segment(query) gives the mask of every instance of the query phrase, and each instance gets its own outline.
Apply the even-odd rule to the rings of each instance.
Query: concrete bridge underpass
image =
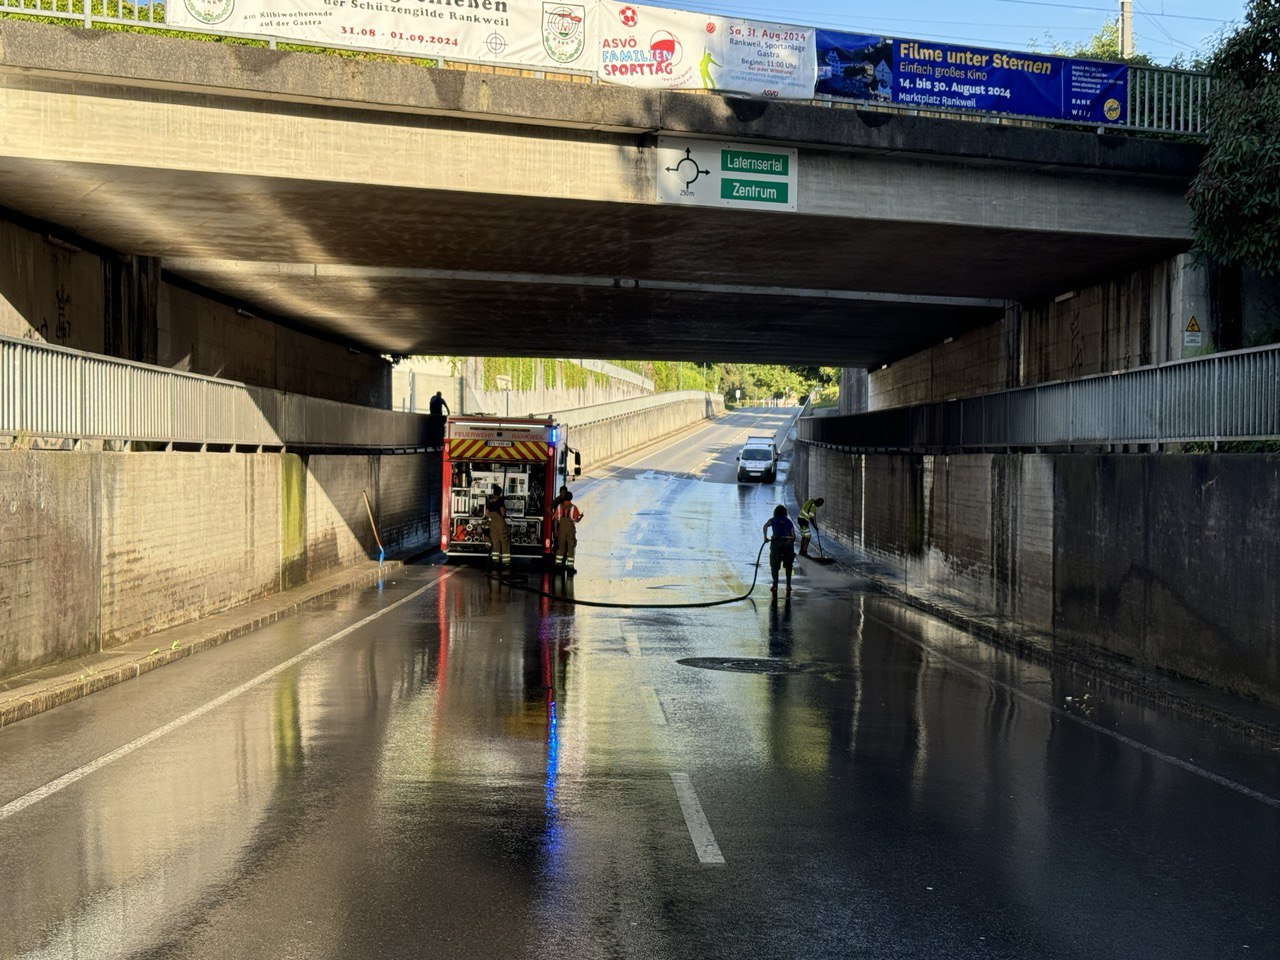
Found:
[[[167,273],[233,298],[250,309],[377,352],[561,355],[569,338],[580,355],[825,362],[876,367],[1000,318],[1006,303],[1053,296],[1173,256],[1189,247],[1189,215],[1184,195],[1201,149],[1193,144],[666,93],[373,63],[124,34],[102,34],[7,21],[0,31],[0,205],[122,253],[157,257]],[[660,136],[796,149],[797,195],[795,213],[670,205],[656,202]]]

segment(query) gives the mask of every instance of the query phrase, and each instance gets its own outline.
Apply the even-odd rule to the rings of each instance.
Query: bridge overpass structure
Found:
[[[557,337],[571,336],[583,356],[802,361],[875,368],[1000,318],[1008,304],[1046,298],[1177,255],[1189,248],[1190,222],[1184,195],[1202,149],[1194,143],[887,114],[802,103],[756,101],[374,63],[129,34],[107,34],[9,21],[0,26],[0,106],[8,120],[0,137],[0,206],[115,251],[157,260],[165,274],[232,299],[245,309],[378,354],[484,353],[486,333],[500,324],[508,353],[555,356]],[[795,151],[794,211],[729,209],[658,202],[669,142]]]

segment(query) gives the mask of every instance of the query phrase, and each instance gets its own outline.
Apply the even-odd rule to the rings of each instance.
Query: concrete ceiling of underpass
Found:
[[[223,176],[138,168],[64,170],[31,161],[0,160],[0,178],[29,185],[7,204],[112,248],[162,257],[170,272],[249,306],[383,353],[564,354],[566,336],[581,356],[795,361],[873,367],[998,318],[1002,302],[1054,294],[1179,249],[1180,243],[1142,238],[706,210]],[[84,181],[92,184],[92,203],[83,203]]]

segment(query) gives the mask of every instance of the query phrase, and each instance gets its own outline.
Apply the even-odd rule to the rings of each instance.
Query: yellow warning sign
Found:
[[[1190,319],[1185,329],[1183,339],[1183,348],[1200,348],[1204,347],[1202,331],[1194,314]]]

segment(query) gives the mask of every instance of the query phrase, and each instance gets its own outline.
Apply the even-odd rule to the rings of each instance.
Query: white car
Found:
[[[740,484],[754,480],[762,482],[773,483],[777,475],[777,452],[771,438],[753,438],[747,440],[738,457],[737,479]]]

